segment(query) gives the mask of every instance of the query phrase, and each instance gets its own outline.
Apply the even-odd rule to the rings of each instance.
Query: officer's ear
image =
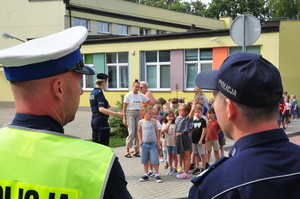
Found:
[[[63,101],[63,92],[64,90],[63,86],[63,82],[61,78],[57,78],[52,81],[52,86],[51,84],[52,91],[55,97],[61,101]]]
[[[227,117],[228,121],[232,121],[234,118],[235,117],[236,117],[238,109],[237,111],[237,107],[238,108],[236,104],[236,103],[231,100],[227,98],[226,100],[227,112]]]

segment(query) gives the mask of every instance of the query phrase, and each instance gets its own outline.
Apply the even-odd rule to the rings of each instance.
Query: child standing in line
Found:
[[[215,118],[216,115],[215,114],[214,108],[210,108],[208,111],[207,115],[208,117],[208,122],[207,129],[208,127],[207,140],[207,158],[209,164],[210,160],[212,148],[214,150],[214,154],[215,160],[216,161],[220,158],[219,147],[219,142],[218,144],[219,139],[218,135],[221,130],[220,126],[219,126],[218,122]]]
[[[171,110],[174,112],[178,110],[179,106],[179,102],[178,98],[172,98],[170,102],[171,103],[170,106]]]
[[[195,102],[193,101],[188,104],[185,104],[179,107],[178,111],[180,116],[177,120],[176,118],[175,126],[176,140],[177,154],[182,155],[184,164],[184,172],[175,176],[178,178],[184,179],[189,178],[189,176],[188,172],[190,167],[190,160],[192,148],[192,142],[190,136],[190,125],[193,121],[194,112],[195,108]],[[190,103],[191,105],[192,103],[192,109],[191,107]]]
[[[175,116],[173,112],[169,110],[169,111],[166,112],[163,122],[162,127],[162,133],[165,134],[165,145],[167,149],[169,168],[167,175],[177,175],[177,161],[176,154],[175,135]],[[174,167],[173,165],[174,162]]]
[[[294,94],[292,95],[291,96],[292,101],[291,106],[291,121],[293,121],[293,122],[297,121],[297,115],[299,114],[298,105],[296,98],[296,95]]]
[[[283,98],[285,99],[286,107],[285,121],[286,127],[287,128],[289,123],[290,123],[291,106],[290,100],[290,96],[288,95],[287,95]]]
[[[223,131],[220,131],[219,135],[218,133],[219,141],[219,145],[220,153],[221,157],[224,156],[224,146],[226,143],[226,138]]]
[[[194,97],[194,99],[196,103],[197,104],[198,104],[202,105],[203,109],[203,115],[206,116],[208,108],[209,107],[205,106],[205,100],[204,96],[206,95],[200,94],[196,94]]]
[[[152,118],[156,120],[158,131],[159,137],[162,137],[160,136],[161,134],[162,126],[160,122],[157,120],[158,112],[153,106],[152,111]],[[150,164],[150,159],[149,161],[149,167],[148,176],[155,177],[155,169],[154,171],[153,166],[154,165]],[[159,155],[162,150],[162,142],[159,143],[161,144],[157,146],[158,150],[158,154],[159,152]],[[159,162],[160,160],[160,155],[158,156],[159,158]]]
[[[161,120],[163,116],[161,115],[162,109],[162,105],[156,103],[156,104],[153,105],[153,113],[156,113],[157,114],[157,118],[155,118],[159,121],[161,121]]]
[[[282,103],[280,103],[279,108],[280,122],[281,125],[284,130],[286,129],[285,124],[286,105],[285,100],[282,100]]]
[[[144,114],[145,118],[139,121],[138,126],[138,131],[139,145],[141,148],[141,162],[144,166],[144,175],[140,178],[140,182],[143,182],[149,180],[148,171],[148,162],[150,159],[150,164],[152,164],[154,169],[156,173],[155,175],[155,179],[158,183],[162,182],[161,178],[159,175],[159,169],[158,165],[159,161],[158,156],[158,150],[157,146],[159,146],[159,134],[156,120],[152,118],[152,108],[150,105],[146,105],[143,109]]]
[[[168,103],[164,103],[162,106],[162,108],[161,115],[164,116],[167,111],[171,110],[170,104]]]
[[[203,111],[203,107],[200,105],[195,105],[194,119],[193,124],[193,131],[191,131],[192,146],[192,150],[194,159],[196,165],[196,169],[191,173],[195,175],[196,175],[200,173],[200,171],[202,171],[206,169],[207,157],[205,153],[205,142],[207,131],[207,126],[206,121],[203,117],[202,115]],[[202,163],[202,168],[201,170],[199,164],[200,158],[201,155]]]

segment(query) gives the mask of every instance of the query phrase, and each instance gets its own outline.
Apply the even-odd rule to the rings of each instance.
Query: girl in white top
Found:
[[[162,130],[161,132],[165,134],[165,143],[164,143],[167,148],[168,154],[168,158],[169,170],[167,174],[168,175],[174,175],[178,174],[177,169],[176,145],[175,142],[176,138],[175,133],[175,114],[170,110],[165,114],[162,126]],[[173,164],[174,161],[174,166]]]
[[[133,156],[138,157],[140,157],[138,150],[138,133],[137,135],[138,127],[138,123],[140,119],[141,121],[141,113],[140,111],[142,107],[142,103],[148,103],[149,99],[139,92],[140,83],[136,79],[132,87],[133,87],[133,91],[126,94],[124,98],[123,105],[123,114],[124,112],[123,120],[123,124],[128,127],[128,135],[126,139],[126,146],[125,157],[127,158],[131,158],[132,156],[130,155],[129,148],[135,147],[134,148],[134,152]]]

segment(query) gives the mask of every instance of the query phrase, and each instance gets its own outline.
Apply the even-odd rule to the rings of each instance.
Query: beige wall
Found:
[[[28,38],[35,38],[48,35],[60,31],[64,29],[64,20],[65,6],[62,1],[53,1],[31,2],[27,0],[22,1],[16,0],[0,0],[1,9],[0,16],[0,34],[5,33],[4,32],[24,40]],[[12,39],[5,39],[0,36],[0,49],[4,49],[15,45],[20,44],[20,41]]]
[[[182,39],[172,40],[166,40],[143,42],[119,43],[106,44],[92,45],[84,45],[81,49],[83,54],[113,52],[117,52],[128,51],[129,53],[130,78],[129,83],[132,84],[136,78],[140,79],[140,51],[161,50],[179,49],[198,48],[228,47],[234,46],[238,46],[231,40],[230,36],[219,36],[219,43],[211,41],[211,37],[201,38]],[[280,68],[279,55],[279,32],[275,33],[263,33],[257,41],[252,45],[257,45],[261,46],[261,52],[263,56],[271,62],[277,67]],[[106,97],[111,104],[113,106],[120,97],[121,94],[126,94],[126,92],[105,91]],[[153,91],[154,96],[158,98],[162,97],[166,99],[172,98],[177,96],[176,92],[157,92]],[[189,100],[193,99],[194,93],[190,91],[179,91],[178,94],[179,97],[183,97]],[[89,106],[88,102],[88,96],[90,92],[85,92],[85,96],[82,97],[81,106]],[[208,98],[212,97],[211,93],[207,91]],[[134,49],[135,55],[130,54]]]
[[[280,24],[280,34],[279,47],[280,45],[279,52],[279,62],[280,70],[282,77],[284,88],[288,93],[290,95],[295,93],[299,101],[300,95],[300,91],[299,87],[300,79],[300,38],[299,34],[300,30],[300,20],[294,21],[288,20],[290,21],[282,21]]]
[[[122,0],[111,0],[103,1],[102,0],[100,4],[99,1],[87,0],[84,1],[80,0],[72,0],[71,3],[75,5],[86,5],[87,7],[96,8],[100,6],[103,10],[110,12],[115,12],[126,15],[128,14],[134,16],[153,19],[158,20],[162,20],[166,22],[181,24],[186,25],[190,24],[194,24],[198,27],[201,27],[209,29],[224,29],[224,21],[207,18],[202,17],[194,15],[191,15],[173,11],[168,10],[139,4]],[[133,22],[139,26],[139,22]],[[100,17],[104,19],[106,17]],[[109,21],[112,19],[108,19]]]

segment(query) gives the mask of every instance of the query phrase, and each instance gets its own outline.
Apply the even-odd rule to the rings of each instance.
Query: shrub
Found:
[[[126,127],[123,123],[123,118],[122,118],[115,116],[110,116],[109,121],[109,122],[111,129],[111,136],[113,136],[119,138],[124,138],[128,136],[128,134],[127,125]],[[116,102],[116,108],[113,108],[114,111],[118,112],[122,112],[124,96],[122,93],[121,98],[121,100]]]

